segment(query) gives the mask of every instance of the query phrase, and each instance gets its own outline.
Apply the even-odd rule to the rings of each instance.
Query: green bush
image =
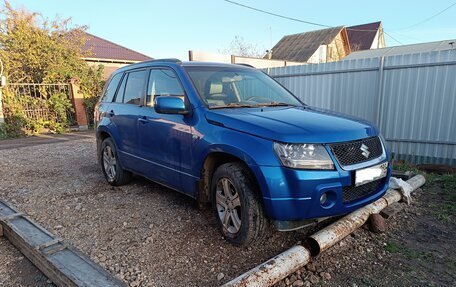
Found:
[[[14,9],[6,0],[0,9],[0,56],[4,65],[4,73],[7,77],[9,83],[66,83],[74,77],[78,80],[80,88],[86,99],[86,106],[89,117],[93,114],[94,103],[103,86],[102,75],[104,66],[90,67],[82,58],[92,56],[91,51],[87,51],[84,47],[86,41],[84,32],[87,27],[71,25],[70,19],[63,19],[50,20],[37,13],[29,12],[25,9]],[[71,108],[71,104],[65,94],[57,93],[55,94],[45,95],[44,99],[9,94],[4,97],[5,123],[0,131],[0,136],[18,136],[22,134],[39,132],[44,128],[57,132],[63,132],[69,124],[67,113]],[[25,106],[29,107],[46,108],[50,110],[50,116],[46,118],[28,119],[23,111]]]
[[[74,112],[71,102],[69,99],[67,94],[63,93],[59,93],[55,94],[52,94],[47,101],[48,107],[52,112],[54,121],[57,122],[64,124],[68,124],[69,123],[68,118],[68,113],[69,111]]]
[[[73,110],[71,102],[65,93],[58,93],[50,95],[48,99],[35,98],[28,96],[16,96],[12,91],[5,90],[3,94],[3,102],[4,106],[5,122],[0,130],[0,138],[15,137],[31,134],[38,133],[46,129],[52,132],[61,133],[67,129],[70,123],[70,120],[67,113]],[[38,110],[40,109],[49,111],[47,117],[29,118],[25,112],[25,108],[32,110]]]

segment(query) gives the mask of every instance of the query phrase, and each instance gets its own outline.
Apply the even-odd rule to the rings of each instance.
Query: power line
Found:
[[[393,34],[397,36],[404,37],[402,38],[407,38],[415,41],[424,42],[424,40],[420,38],[415,37],[408,35],[403,34],[401,33],[397,33],[399,32],[389,30],[389,33]]]
[[[385,35],[389,36],[389,37],[398,43],[402,45],[403,43],[398,40],[389,34],[385,31],[383,31]]]
[[[422,24],[427,22],[436,17],[440,15],[446,11],[450,9],[454,6],[456,5],[456,2],[454,2],[454,3],[444,9],[433,15],[421,21],[409,26],[403,28],[397,29],[394,30],[398,31],[403,30],[407,30],[414,27]]]
[[[236,2],[228,0],[223,0],[226,2],[239,6],[249,9],[259,12],[267,14],[281,18],[294,21],[303,23],[311,25],[319,26],[321,27],[332,28],[332,26],[330,26],[313,22],[303,20],[286,16],[274,13],[260,9],[249,6]]]
[[[264,10],[246,5],[234,1],[228,0],[224,0],[224,1],[229,3],[235,5],[252,10],[270,15],[281,18],[298,22],[327,28],[336,28],[334,27],[329,25],[313,22],[303,20],[274,13]],[[354,31],[371,32],[377,32],[378,30],[359,29],[353,28],[347,28],[346,26],[346,30]],[[398,43],[401,44],[403,43],[401,42],[394,37],[385,32],[383,28],[383,32],[393,40]]]
[[[234,1],[228,0],[224,0],[225,2],[245,8],[252,10],[270,15],[281,18],[306,24],[322,27],[329,28],[335,28],[334,26],[308,21],[279,14],[264,10],[243,4]],[[435,14],[419,22],[407,27],[395,30],[403,30],[411,28],[424,23],[438,16],[446,11],[456,5],[456,2],[446,8]],[[347,27],[346,26],[346,30],[354,31],[369,32],[377,32],[377,30],[359,29]],[[384,34],[390,37],[391,39],[400,44],[404,44],[388,33],[383,29]]]
[[[270,15],[281,18],[298,22],[311,25],[328,28],[335,28],[334,26],[308,21],[291,17],[271,12],[257,8],[239,3],[234,1],[228,0],[224,0],[224,1],[229,3],[235,5],[252,10]],[[352,28],[347,28],[346,26],[346,29],[352,31],[373,32],[377,32],[377,30],[360,29]]]

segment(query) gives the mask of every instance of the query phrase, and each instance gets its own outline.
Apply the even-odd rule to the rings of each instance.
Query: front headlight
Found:
[[[280,143],[274,142],[274,149],[276,153],[280,159],[283,165],[287,167],[301,169],[334,169],[334,164],[325,148],[321,145],[315,144],[302,144]]]

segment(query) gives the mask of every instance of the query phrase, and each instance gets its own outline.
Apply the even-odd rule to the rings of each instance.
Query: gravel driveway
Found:
[[[69,135],[57,141],[35,143],[28,145],[26,138],[15,144],[14,140],[5,145],[0,145],[0,196],[9,202],[51,231],[83,251],[111,272],[134,286],[214,286],[236,276],[293,245],[303,236],[298,233],[276,233],[263,244],[256,245],[246,249],[237,248],[224,241],[219,233],[211,212],[199,210],[191,198],[141,178],[136,178],[128,185],[120,187],[111,187],[105,181],[97,165],[95,152],[96,148],[95,138],[88,134],[77,135]]]
[[[53,286],[41,272],[32,265],[32,263],[25,258],[9,241],[4,238],[0,237],[0,286],[11,286],[20,287],[24,286],[44,287]]]
[[[46,140],[26,139],[0,142],[0,198],[5,199],[49,230],[83,251],[111,272],[132,286],[218,286],[292,246],[305,238],[306,230],[287,233],[274,232],[265,242],[245,249],[232,246],[222,239],[211,212],[198,210],[193,199],[138,177],[131,184],[120,187],[111,187],[105,181],[96,163],[94,135],[87,133],[52,137]],[[422,198],[438,202],[439,186],[433,199],[426,192],[420,194],[411,206],[391,220],[386,234],[377,235],[362,229],[357,231],[303,269],[283,280],[276,286],[306,286],[324,284],[330,286],[419,286],[430,285],[441,286],[456,283],[456,239],[455,221],[453,217],[444,222],[433,217],[429,204],[421,204]],[[0,238],[0,285],[9,286],[45,286],[42,275],[30,266],[26,268],[27,262],[8,242]],[[24,283],[16,284],[17,277],[4,274],[20,272],[32,278]],[[11,262],[26,262],[21,265]],[[10,263],[4,263],[3,257]]]

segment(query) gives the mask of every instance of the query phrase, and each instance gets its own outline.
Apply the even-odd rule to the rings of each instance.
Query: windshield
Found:
[[[295,98],[292,94],[268,76],[259,70],[233,67],[186,66],[185,68],[193,82],[202,100],[211,108],[236,108],[253,107],[276,106],[302,106],[302,103]]]

